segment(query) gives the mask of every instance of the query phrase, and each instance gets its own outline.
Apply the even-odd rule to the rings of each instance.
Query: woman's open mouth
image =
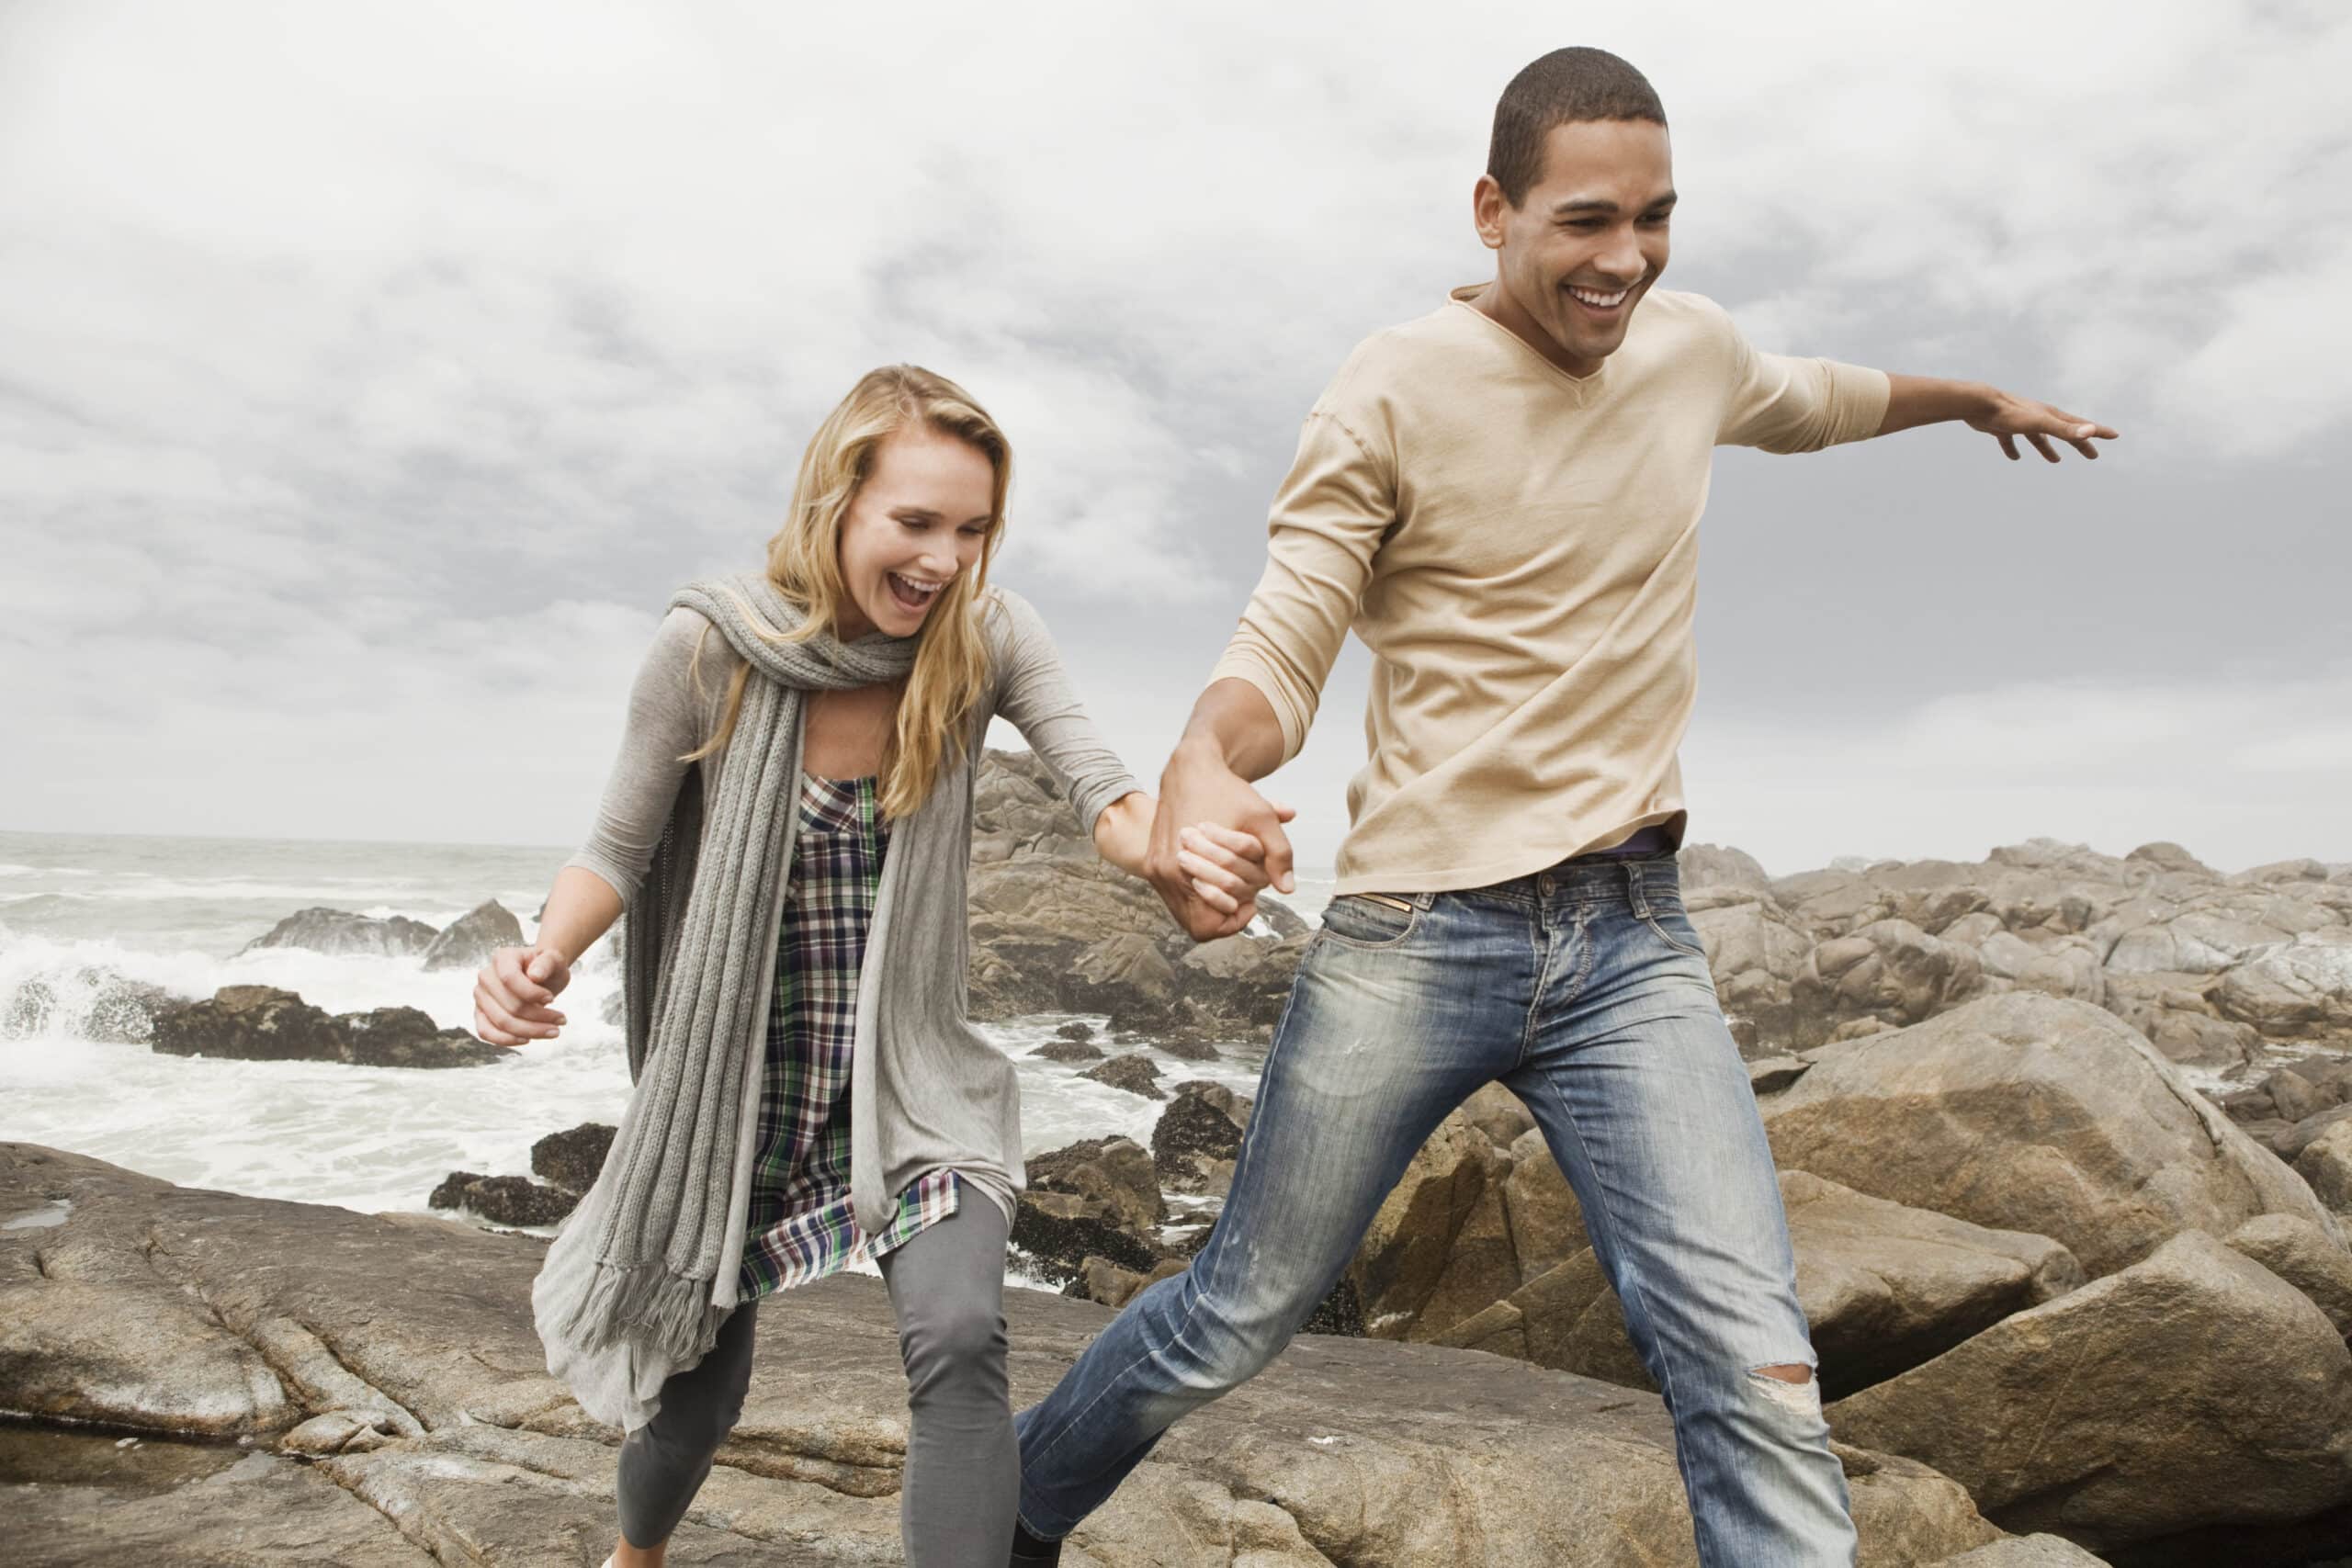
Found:
[[[926,610],[946,586],[945,581],[910,577],[895,571],[886,572],[886,581],[892,599],[900,607],[911,613],[919,613]]]

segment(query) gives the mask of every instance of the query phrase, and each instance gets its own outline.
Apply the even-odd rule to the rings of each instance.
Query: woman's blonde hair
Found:
[[[928,796],[944,768],[962,764],[968,752],[967,718],[989,674],[982,619],[989,567],[1002,533],[1012,466],[1010,445],[993,419],[956,382],[918,367],[897,364],[867,372],[820,425],[803,455],[786,522],[769,541],[765,570],[778,591],[806,610],[799,627],[772,634],[778,641],[798,641],[838,630],[838,615],[848,596],[838,559],[842,528],[884,437],[913,423],[967,442],[989,458],[994,472],[989,525],[977,566],[956,575],[925,619],[882,761],[879,805],[884,817],[898,820],[912,814]],[[750,666],[739,663],[731,676],[721,717],[711,738],[685,761],[707,757],[725,747],[737,721]]]

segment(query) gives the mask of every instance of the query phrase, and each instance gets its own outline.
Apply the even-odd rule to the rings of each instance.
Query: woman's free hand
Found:
[[[1204,821],[1180,829],[1178,863],[1204,903],[1229,916],[1238,914],[1270,886],[1263,843],[1254,835]],[[1280,821],[1288,822],[1295,817],[1295,808],[1270,800]]]
[[[570,964],[554,949],[538,947],[499,947],[476,975],[474,1033],[484,1042],[503,1046],[516,1046],[555,1037],[566,1018],[550,1005],[570,982]]]

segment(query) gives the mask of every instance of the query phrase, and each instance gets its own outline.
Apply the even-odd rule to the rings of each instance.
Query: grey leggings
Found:
[[[1012,1542],[1020,1464],[1009,1404],[1001,1286],[1008,1223],[993,1201],[967,1185],[956,1213],[934,1224],[881,1259],[910,1386],[910,1434],[901,1488],[902,1537],[910,1568],[1002,1568]],[[616,1489],[621,1532],[631,1545],[649,1547],[668,1540],[709,1472],[714,1453],[739,1418],[752,1368],[756,1303],[746,1303],[725,1320],[713,1350],[697,1365],[665,1381],[652,1421],[628,1433],[620,1450]]]

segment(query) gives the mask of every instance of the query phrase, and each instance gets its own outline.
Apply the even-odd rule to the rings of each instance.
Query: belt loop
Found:
[[[1645,896],[1641,861],[1631,859],[1622,862],[1626,876],[1629,900],[1634,913],[1637,918],[1648,919],[1650,911]]]

